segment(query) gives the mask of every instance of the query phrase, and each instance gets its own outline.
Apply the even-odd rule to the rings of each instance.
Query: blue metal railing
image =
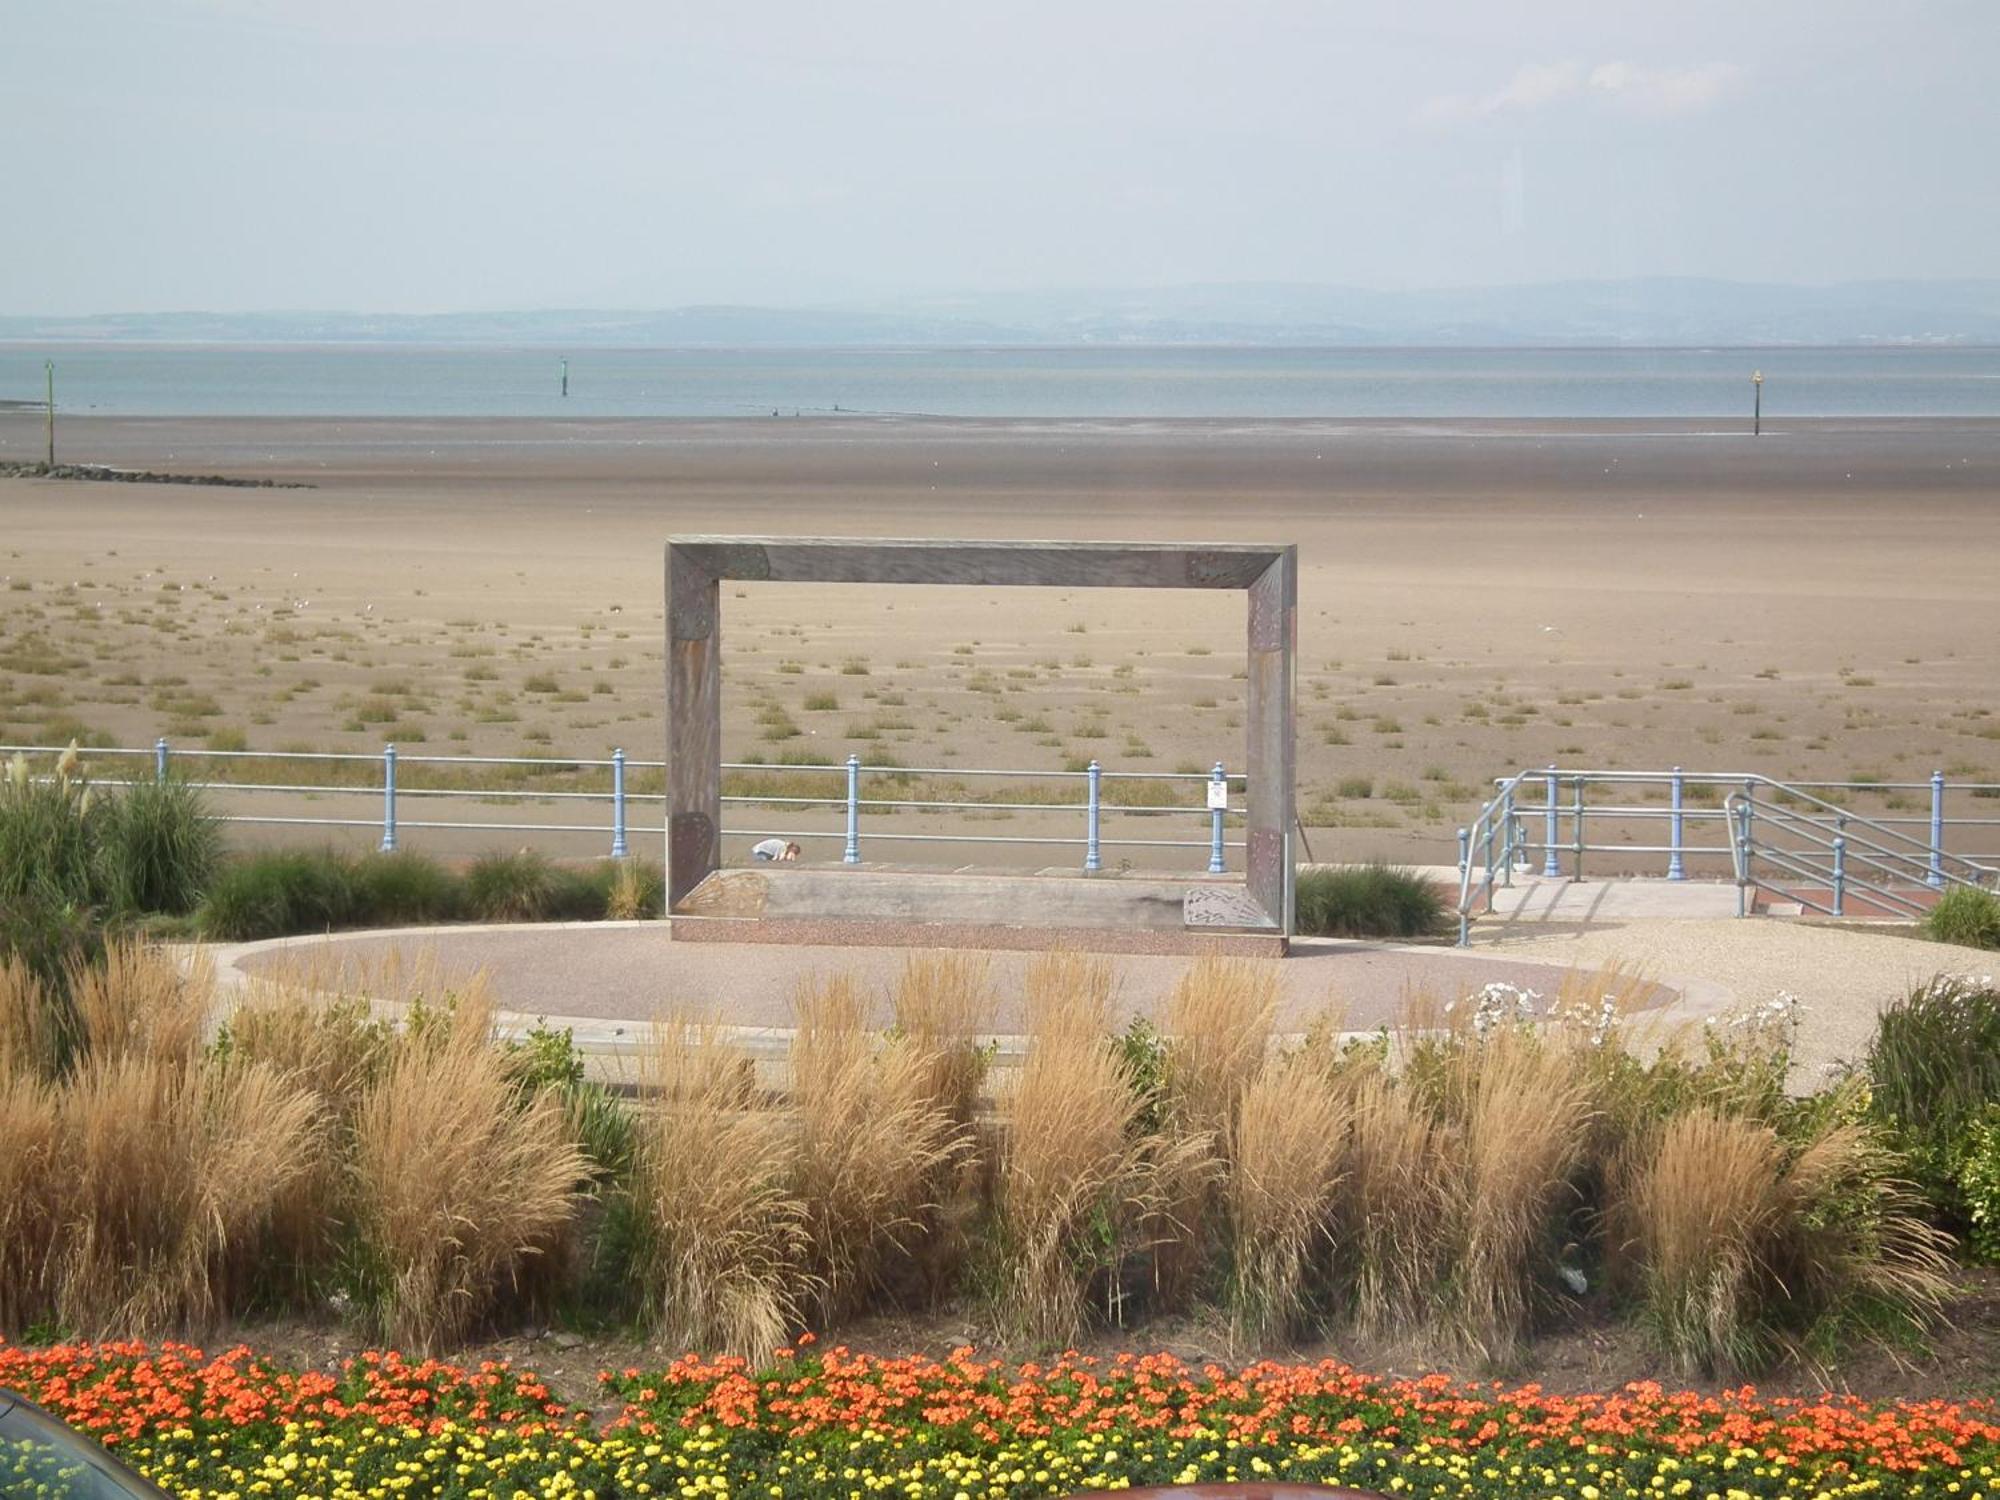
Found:
[[[1586,854],[1664,855],[1667,880],[1686,881],[1690,860],[1702,860],[1735,876],[1740,892],[1758,884],[1757,862],[1796,878],[1824,876],[1830,887],[1870,883],[1889,893],[1881,903],[1898,912],[1918,911],[1923,901],[1895,891],[1966,884],[1992,889],[2000,878],[1993,864],[1948,849],[1948,832],[2000,828],[2000,817],[1949,811],[1948,797],[2000,798],[2000,783],[1948,781],[1941,771],[1922,782],[1781,782],[1754,772],[1611,771],[1550,765],[1495,779],[1495,794],[1459,834],[1459,941],[1467,943],[1472,915],[1493,908],[1493,891],[1532,871],[1553,878],[1583,879]],[[1900,796],[1928,794],[1928,812],[1910,816],[1860,812],[1852,802],[1860,796]],[[1608,824],[1624,832],[1634,821],[1666,824],[1666,843],[1635,842],[1628,837],[1592,841],[1591,831]],[[1665,803],[1631,803],[1636,788],[1651,788]],[[1717,806],[1689,806],[1691,791],[1704,801],[1719,794]],[[1625,793],[1615,801],[1592,796],[1608,789]],[[1803,904],[1824,910],[1826,905],[1807,895]],[[1699,837],[1712,826],[1718,840]]]
[[[409,830],[606,835],[611,858],[629,857],[631,816],[635,807],[665,807],[666,795],[629,790],[628,772],[665,771],[665,761],[634,760],[616,748],[608,759],[412,755],[391,744],[378,753],[179,749],[160,737],[150,748],[108,747],[79,752],[85,760],[149,760],[152,778],[165,781],[180,762],[232,768],[232,774],[194,778],[194,785],[225,795],[378,798],[380,816],[316,816],[222,810],[218,820],[233,824],[379,831],[379,849],[392,853]],[[1225,873],[1228,852],[1244,845],[1226,835],[1229,819],[1241,820],[1242,776],[1231,777],[1219,761],[1210,772],[1149,772],[1106,769],[1094,761],[1083,771],[1056,771],[870,766],[852,754],[844,762],[811,765],[724,763],[723,771],[765,775],[820,774],[843,779],[843,793],[829,796],[733,794],[722,797],[725,806],[835,810],[842,814],[840,830],[724,827],[729,836],[840,840],[843,864],[862,862],[864,812],[1078,814],[1082,827],[1066,835],[998,835],[971,831],[905,832],[874,827],[866,830],[867,842],[1082,846],[1084,871],[1101,871],[1104,849],[1200,850],[1208,873]],[[1082,783],[1082,801],[1002,801],[866,794],[871,777],[901,784],[930,777],[949,785],[974,777],[1020,783]],[[407,816],[414,799],[429,799],[448,808],[465,798],[522,806],[604,807],[609,818],[596,821],[503,821]],[[509,768],[601,780],[602,789],[410,784],[411,769],[464,773],[468,782],[477,768]],[[1201,790],[1200,799],[1161,805],[1129,805],[1105,794],[1106,783],[1172,783]],[[1105,827],[1110,819],[1202,819],[1204,837],[1116,837]],[[279,781],[234,775],[235,765],[278,762],[294,774]],[[349,767],[345,781],[302,780],[296,770],[317,765]],[[60,747],[0,744],[0,756],[58,757]],[[97,777],[104,786],[128,786],[132,778]]]

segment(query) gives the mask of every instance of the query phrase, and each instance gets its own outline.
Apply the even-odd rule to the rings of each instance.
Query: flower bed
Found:
[[[1963,1500],[1999,1495],[2000,1415],[1991,1402],[1870,1404],[1844,1398],[1763,1401],[1749,1387],[1713,1397],[1639,1384],[1606,1396],[1554,1397],[1535,1388],[1376,1379],[1335,1364],[1192,1368],[1166,1356],[1004,1367],[961,1352],[944,1361],[877,1359],[840,1350],[787,1352],[767,1371],[687,1359],[654,1373],[629,1370],[603,1379],[620,1412],[604,1425],[559,1401],[532,1375],[491,1364],[473,1370],[373,1353],[350,1362],[339,1376],[281,1371],[241,1347],[209,1360],[191,1347],[116,1345],[0,1350],[0,1385],[22,1391],[113,1447],[172,1493],[194,1497],[451,1497],[455,1500],[699,1495],[1028,1497],[1131,1484],[1276,1477],[1422,1496],[1563,1497],[1953,1496]]]

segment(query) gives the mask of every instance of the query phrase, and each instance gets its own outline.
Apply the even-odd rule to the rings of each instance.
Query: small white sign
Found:
[[[1228,810],[1228,785],[1226,781],[1211,780],[1206,785],[1206,807],[1211,810]]]

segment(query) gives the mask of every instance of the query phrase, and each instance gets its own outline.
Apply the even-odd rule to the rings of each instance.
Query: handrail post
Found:
[[[1503,832],[1502,841],[1502,883],[1511,889],[1513,868],[1517,854],[1516,843],[1518,829],[1514,803],[1514,788],[1511,782],[1503,793],[1500,815]]]
[[[1845,861],[1846,843],[1844,836],[1837,834],[1832,842],[1832,916],[1839,917],[1844,916],[1844,889],[1846,877]]]
[[[383,753],[383,777],[384,797],[383,830],[380,852],[393,853],[397,846],[397,814],[396,803],[397,781],[397,751],[394,743],[385,745]]]
[[[1471,860],[1469,830],[1461,826],[1457,831],[1459,858],[1461,898],[1458,909],[1458,947],[1469,946],[1469,920],[1468,915]]]
[[[858,755],[850,754],[846,764],[845,839],[842,862],[851,865],[860,863],[860,856],[858,843],[859,783],[860,764]]]
[[[1684,842],[1684,777],[1682,768],[1678,765],[1672,768],[1671,791],[1671,851],[1667,878],[1671,881],[1681,881],[1685,879],[1683,852]]]
[[[1738,807],[1731,832],[1736,848],[1735,870],[1737,877],[1737,917],[1748,917],[1750,909],[1749,890],[1749,831],[1750,809],[1747,796]],[[1730,824],[1727,801],[1724,805],[1726,826]]]
[[[1743,853],[1743,866],[1746,879],[1750,877],[1754,855],[1754,809],[1755,781],[1746,778],[1743,787],[1744,802],[1742,812],[1742,823],[1741,838]]]
[[[1573,844],[1573,856],[1572,881],[1581,882],[1583,878],[1583,868],[1585,821],[1585,778],[1581,775],[1574,777]]]
[[[612,757],[613,785],[613,832],[611,858],[622,859],[628,857],[626,781],[626,757],[622,748],[615,748]]]
[[[1211,783],[1224,787],[1222,804],[1211,808],[1211,844],[1207,873],[1223,873],[1225,869],[1224,850],[1225,832],[1224,823],[1226,803],[1226,776],[1223,764],[1217,761],[1211,774]]]
[[[1933,888],[1943,885],[1944,772],[1936,769],[1930,778],[1931,798],[1929,869],[1926,883]]]
[[[1101,766],[1094,758],[1087,766],[1087,812],[1086,845],[1084,868],[1087,873],[1101,870]]]
[[[170,751],[167,739],[163,736],[157,739],[154,748],[154,765],[156,782],[164,783],[168,780]]]
[[[1559,809],[1558,805],[1559,785],[1555,765],[1551,763],[1546,772],[1546,815],[1544,877],[1550,878],[1559,877],[1560,873],[1557,851]]]

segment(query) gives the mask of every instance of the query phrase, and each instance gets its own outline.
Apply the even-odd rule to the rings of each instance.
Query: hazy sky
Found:
[[[0,124],[7,225],[0,237],[0,313],[296,308],[395,310],[873,301],[960,291],[1279,280],[1403,287],[1664,273],[1794,281],[2000,274],[2000,11],[1993,0],[1591,0],[1587,3],[1285,0],[851,0],[851,4],[629,0],[0,0]]]

